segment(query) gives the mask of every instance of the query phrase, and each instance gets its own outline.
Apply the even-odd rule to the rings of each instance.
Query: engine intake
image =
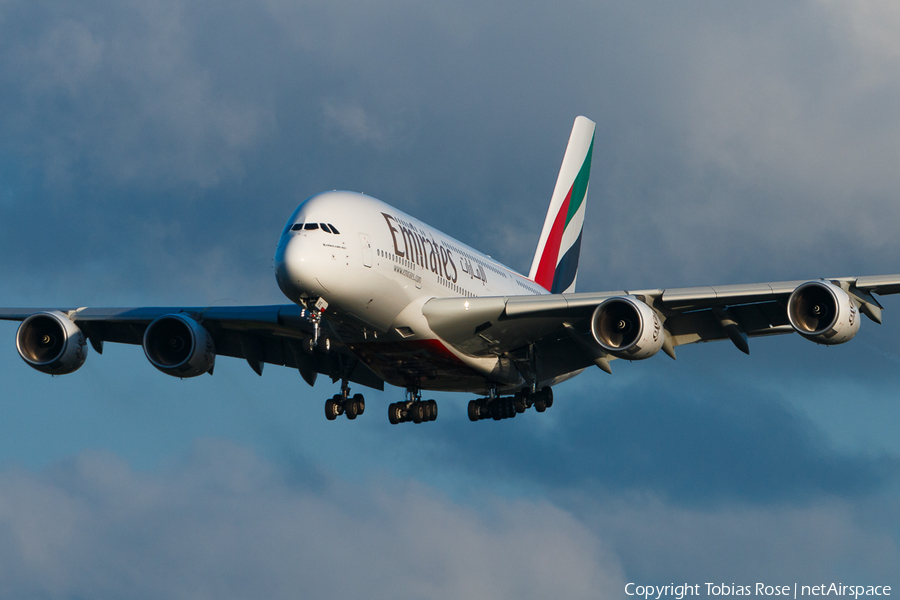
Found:
[[[789,298],[787,308],[788,319],[792,327],[801,335],[819,344],[834,345],[847,342],[855,336],[860,326],[859,309],[847,293],[835,284],[824,281],[813,281],[802,284],[796,288]]]
[[[146,356],[152,365],[167,375],[182,378],[194,377],[212,371],[215,361],[215,346],[212,338],[206,329],[196,321],[182,314],[173,314],[157,318],[146,329],[143,341],[143,348]]]
[[[16,339],[18,353],[28,365],[41,372],[53,375],[69,374],[79,369],[85,362],[87,355],[86,336],[64,313],[57,311],[37,313],[26,318],[18,328]]]
[[[658,315],[650,306],[633,296],[608,298],[595,309],[591,323],[591,329],[596,342],[607,353],[620,358],[631,360],[642,360],[655,355],[662,347],[665,340],[665,333]]]

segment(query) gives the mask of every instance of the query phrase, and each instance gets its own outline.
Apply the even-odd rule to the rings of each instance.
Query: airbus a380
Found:
[[[900,293],[900,275],[828,278],[802,281],[689,288],[575,293],[595,126],[587,117],[576,118],[528,277],[389,205],[363,194],[339,191],[321,193],[304,201],[291,215],[281,235],[275,257],[276,282],[292,305],[233,307],[0,309],[0,319],[21,321],[16,337],[17,351],[28,365],[51,376],[72,373],[84,364],[89,345],[102,354],[104,341],[142,345],[149,363],[167,375],[184,378],[213,373],[217,355],[244,358],[260,376],[266,363],[295,367],[311,386],[320,372],[340,384],[340,392],[325,401],[325,417],[354,419],[366,409],[363,395],[351,394],[350,383],[383,390],[385,383],[406,389],[405,397],[387,408],[390,423],[435,421],[438,411],[435,400],[422,400],[422,391],[453,391],[479,395],[467,403],[470,420],[510,418],[533,407],[540,413],[553,404],[552,386],[594,365],[609,373],[613,359],[644,360],[662,351],[674,359],[678,345],[728,339],[740,350],[749,354],[748,338],[795,332],[816,343],[831,345],[847,342],[859,331],[861,314],[880,324],[882,308],[873,294]]]

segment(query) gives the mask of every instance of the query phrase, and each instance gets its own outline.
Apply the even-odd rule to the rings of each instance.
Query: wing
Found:
[[[328,336],[331,346],[328,352],[314,351],[308,344],[315,328],[309,312],[298,305],[271,305],[266,306],[212,307],[175,307],[46,309],[0,308],[0,320],[23,321],[36,314],[54,314],[67,316],[98,353],[102,353],[104,342],[142,345],[148,327],[162,317],[175,315],[185,317],[208,333],[214,345],[214,355],[242,358],[261,376],[265,363],[297,368],[306,382],[313,386],[318,372],[327,375],[334,381],[346,376],[355,383],[383,390],[384,382],[346,349],[340,341],[341,335],[336,324],[323,321],[321,326],[332,334]]]
[[[609,361],[616,358],[642,359],[661,349],[674,358],[677,345],[728,339],[741,351],[749,353],[748,338],[789,333],[797,330],[816,342],[830,344],[846,341],[854,334],[832,337],[830,331],[819,331],[815,322],[809,331],[795,328],[789,316],[789,304],[796,311],[803,309],[818,310],[819,306],[808,299],[810,295],[833,298],[836,303],[832,311],[836,319],[843,302],[851,313],[847,318],[858,330],[857,310],[880,324],[882,307],[873,295],[900,294],[900,275],[880,276],[688,288],[504,297],[432,299],[422,309],[432,331],[461,351],[475,356],[496,355],[521,359],[529,347],[539,352],[544,377],[551,378],[594,364],[609,372]],[[633,320],[647,325],[647,340],[643,354],[628,354],[629,348],[617,353],[616,338],[604,338],[601,330],[605,325],[602,306],[628,308],[627,304],[634,308]],[[654,321],[661,327],[659,340],[652,340]],[[631,339],[640,340],[639,332]]]

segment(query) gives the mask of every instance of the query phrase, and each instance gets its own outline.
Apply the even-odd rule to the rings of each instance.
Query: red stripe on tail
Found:
[[[571,187],[557,215],[545,244],[536,275],[534,281],[549,291],[552,289],[562,237],[564,232],[570,202],[572,193]]]

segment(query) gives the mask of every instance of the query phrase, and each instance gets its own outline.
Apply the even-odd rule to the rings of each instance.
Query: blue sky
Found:
[[[222,305],[283,302],[271,269],[277,235],[299,201],[324,189],[352,189],[381,198],[522,271],[528,268],[573,118],[582,113],[598,123],[578,290],[669,287],[898,272],[900,44],[900,12],[891,1],[722,4],[699,2],[416,3],[405,1],[192,0],[120,1],[0,0],[0,306]],[[795,336],[753,341],[749,358],[726,343],[678,348],[678,358],[615,364],[612,377],[595,369],[557,388],[554,408],[507,421],[468,423],[463,396],[439,395],[441,419],[429,425],[390,426],[384,412],[401,391],[367,392],[367,413],[355,421],[325,422],[322,404],[335,390],[326,380],[309,389],[296,372],[269,366],[260,379],[241,360],[221,359],[214,376],[178,381],[153,370],[138,347],[111,347],[72,375],[52,378],[29,369],[14,351],[15,324],[0,324],[0,582],[12,597],[73,598],[288,598],[622,598],[624,583],[852,583],[900,586],[900,471],[897,298],[885,298],[885,325],[864,321],[858,337],[845,347],[821,348]]]

